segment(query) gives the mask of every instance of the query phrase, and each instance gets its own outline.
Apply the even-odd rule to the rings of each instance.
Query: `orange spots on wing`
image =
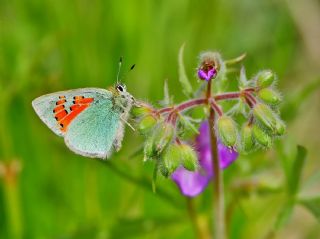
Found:
[[[74,103],[77,104],[88,104],[92,102],[93,102],[94,99],[92,98],[83,98],[79,99],[75,98]]]
[[[84,104],[86,105],[80,105],[78,106],[66,116],[60,121],[59,122],[61,125],[62,126],[61,131],[65,132],[66,131],[68,126],[72,121],[75,117],[76,117],[84,110],[88,107],[89,107],[89,104]]]
[[[62,110],[64,111],[61,111],[55,114],[55,117],[57,121],[59,121],[63,119],[68,113],[66,110]]]
[[[68,126],[72,121],[74,119],[94,101],[94,98],[86,98],[83,96],[75,96],[73,97],[74,101],[73,102],[74,104],[70,106],[70,110],[69,114],[66,110],[61,110],[65,108],[64,103],[66,102],[65,98],[58,101],[57,100],[57,105],[58,105],[54,110],[55,113],[56,111],[55,117],[59,124],[61,128],[60,128],[62,132],[66,132]],[[62,108],[59,107],[64,107]]]
[[[71,111],[73,111],[77,109],[80,105],[78,104],[74,104],[76,105],[72,105],[70,108]]]
[[[62,111],[60,110],[64,110],[65,106],[63,105],[58,105],[58,106],[54,108],[53,112],[56,113]]]
[[[65,103],[67,101],[65,99],[61,99],[57,101],[56,104],[57,105],[61,105]]]
[[[79,100],[84,98],[84,96],[74,96],[74,98],[73,96],[74,100]]]

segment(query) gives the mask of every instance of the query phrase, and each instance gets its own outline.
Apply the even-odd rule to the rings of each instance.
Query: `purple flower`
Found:
[[[199,160],[200,167],[198,171],[193,172],[187,170],[181,166],[172,174],[173,181],[177,184],[180,189],[182,194],[189,197],[194,197],[201,193],[206,187],[212,178],[213,176],[213,169],[211,152],[210,139],[209,125],[207,121],[204,121],[201,125],[199,130],[200,132],[196,139],[196,148]],[[220,163],[220,167],[223,169],[229,166],[238,156],[237,152],[225,146],[220,142],[218,142],[218,151]]]
[[[207,69],[200,68],[198,71],[198,77],[203,80],[209,81],[210,80],[216,76],[217,72],[215,68],[211,68]]]

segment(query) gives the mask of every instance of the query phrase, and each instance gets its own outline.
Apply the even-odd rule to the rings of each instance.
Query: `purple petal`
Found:
[[[209,81],[210,80],[216,76],[217,72],[215,68],[213,68],[211,69],[207,71],[208,70],[199,69],[198,72],[198,77],[203,80]]]
[[[181,193],[186,196],[192,197],[196,196],[202,192],[206,187],[210,181],[213,176],[213,169],[212,162],[210,141],[209,132],[209,125],[207,121],[204,121],[201,125],[199,129],[200,134],[196,137],[196,147],[199,160],[200,167],[198,171],[194,172],[189,171],[185,169],[181,166],[172,174],[173,181],[177,184],[180,189]],[[238,156],[237,152],[225,146],[220,142],[218,142],[218,151],[220,162],[220,167],[223,169],[229,166]]]
[[[203,80],[207,80],[208,74],[207,76],[207,72],[205,72],[205,71],[200,69],[199,71],[198,69],[198,77]]]
[[[216,71],[216,70],[217,69],[213,68],[209,70],[207,74],[208,75],[207,80],[207,81],[215,77],[217,72]]]

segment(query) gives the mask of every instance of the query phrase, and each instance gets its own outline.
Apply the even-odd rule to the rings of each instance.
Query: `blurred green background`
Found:
[[[320,238],[319,222],[314,215],[320,216],[319,206],[312,212],[301,204],[282,213],[285,199],[285,165],[291,163],[296,153],[296,143],[305,146],[308,152],[301,178],[299,197],[320,197],[319,155],[320,137],[319,117],[320,109],[319,77],[320,73],[320,2],[315,0],[208,1],[175,0],[154,1],[146,0],[136,1],[124,0],[120,1],[86,0],[71,1],[53,0],[0,0],[0,216],[0,238],[185,238],[195,238],[196,234],[188,208],[189,202],[179,194],[177,187],[170,180],[160,179],[158,183],[158,191],[155,195],[151,189],[152,164],[144,164],[141,157],[130,157],[142,143],[142,137],[127,129],[121,152],[114,154],[109,164],[75,155],[66,148],[62,139],[53,134],[37,117],[31,106],[31,101],[40,95],[56,91],[91,86],[105,88],[115,83],[119,56],[124,56],[123,75],[134,62],[137,68],[125,77],[128,90],[137,98],[154,103],[163,98],[163,80],[168,79],[169,88],[177,103],[184,99],[178,79],[177,55],[181,44],[186,43],[184,60],[187,72],[194,85],[198,84],[195,77],[198,53],[205,50],[218,50],[226,60],[247,52],[247,57],[244,64],[250,77],[260,69],[272,69],[278,74],[280,90],[284,93],[283,118],[288,122],[288,134],[278,141],[274,149],[240,157],[225,173],[228,231],[230,238]],[[193,200],[192,204],[198,214],[198,219],[203,231],[208,231],[211,224],[211,212],[212,188],[208,187],[202,195]],[[280,226],[274,226],[280,215],[290,214]],[[236,80],[238,75],[231,75],[230,80]],[[308,208],[320,204],[318,200]]]

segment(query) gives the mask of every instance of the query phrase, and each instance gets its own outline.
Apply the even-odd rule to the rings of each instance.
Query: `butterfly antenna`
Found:
[[[121,56],[119,60],[118,70],[117,77],[117,85],[119,82],[120,71],[121,69],[123,57]]]

